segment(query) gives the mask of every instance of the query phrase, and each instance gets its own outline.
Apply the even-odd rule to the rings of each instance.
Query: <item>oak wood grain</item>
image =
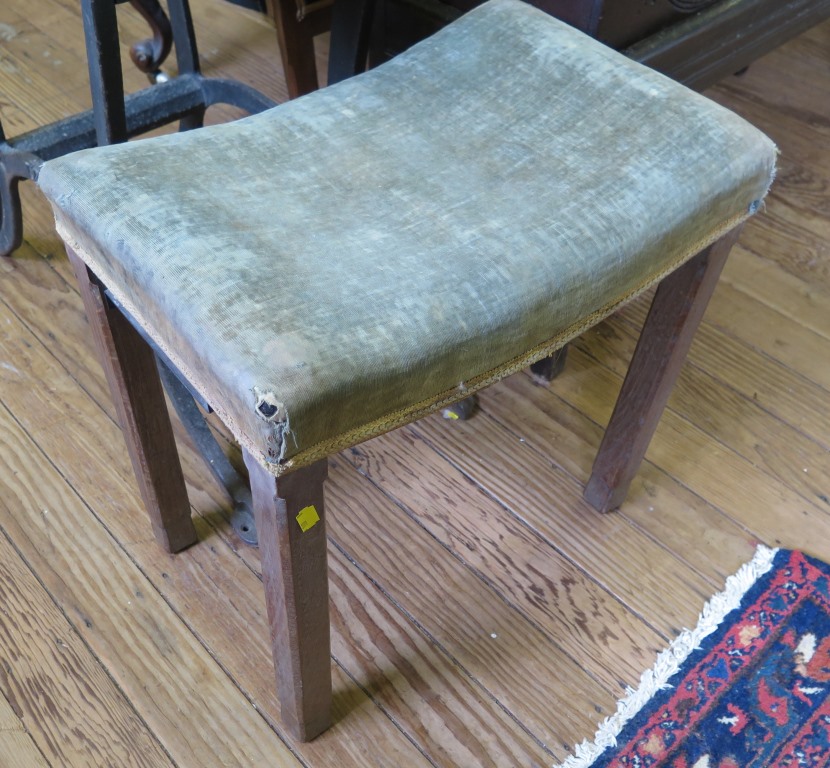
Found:
[[[13,702],[37,749],[31,750],[59,765],[82,766],[112,762],[126,766],[173,766],[172,762],[122,693],[87,648],[34,574],[5,536],[0,535],[0,602],[3,606],[3,620],[0,624],[0,646],[2,657],[0,684],[4,706],[11,708],[6,702]],[[18,444],[5,441],[2,450],[20,451]],[[43,509],[40,514],[45,518],[58,511]],[[0,737],[0,757],[4,751]]]
[[[355,447],[348,458],[428,534],[440,542],[454,557],[491,586],[495,596],[532,620],[556,645],[589,674],[611,690],[619,688],[619,669],[624,666],[633,677],[647,666],[652,653],[665,645],[666,638],[630,613],[622,603],[589,578],[567,556],[518,523],[512,515],[448,461],[439,456],[426,441],[412,430],[402,429]],[[430,478],[430,489],[426,493],[421,480],[425,472]],[[614,658],[613,671],[601,662],[603,657]],[[520,572],[509,566],[516,561],[524,564]]]
[[[31,738],[26,732],[17,730],[5,730],[0,732],[0,762],[7,768],[48,768],[49,764],[43,756],[37,749]]]
[[[600,580],[638,615],[646,617],[657,630],[667,634],[673,630],[662,607],[669,599],[679,611],[685,605],[691,605],[711,591],[711,586],[700,576],[686,572],[680,575],[671,555],[657,542],[644,535],[622,516],[601,516],[582,499],[582,483],[536,452],[517,433],[512,434],[486,414],[481,420],[472,420],[460,429],[450,429],[436,419],[425,419],[414,428],[439,451],[475,481],[483,485],[518,519]],[[502,471],[494,475],[487,467],[499,464]],[[567,547],[560,545],[567,539]]]
[[[587,724],[615,696],[565,654],[536,625],[496,596],[480,579],[404,518],[392,503],[363,483],[343,482],[343,475],[350,479],[356,471],[339,462],[332,469],[327,486],[330,509],[347,510],[329,516],[330,533],[349,559],[359,562],[372,581],[408,615],[414,617],[433,642],[504,707],[520,716],[521,722],[546,745],[567,744],[570,730],[577,723]],[[541,678],[549,682],[542,688],[536,684]]]

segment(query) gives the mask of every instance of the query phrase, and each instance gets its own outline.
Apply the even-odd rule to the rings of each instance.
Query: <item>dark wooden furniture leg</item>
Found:
[[[530,365],[530,369],[534,379],[541,384],[548,384],[563,372],[567,359],[568,345],[566,344],[551,355]]]
[[[336,0],[332,12],[331,33],[328,72],[328,86],[365,71],[366,67],[375,0]]]
[[[298,740],[310,741],[331,725],[331,674],[326,525],[324,510],[323,487],[327,474],[327,462],[323,460],[277,479],[245,451],[244,458],[249,471],[258,536],[282,720]]]
[[[630,484],[640,465],[716,284],[729,252],[739,234],[739,227],[733,230],[664,279],[658,287],[613,413],[594,463],[591,476],[584,492],[585,499],[599,511],[606,512],[618,508],[626,496]]]
[[[197,540],[178,453],[153,351],[121,313],[108,303],[101,287],[85,265],[71,250],[66,249],[76,275],[97,350],[106,374],[142,497],[149,514],[156,539],[169,552],[180,551]]]
[[[294,98],[317,90],[318,82],[313,40],[315,29],[308,19],[302,21],[298,20],[298,8],[296,0],[267,0],[268,13],[274,19],[289,97]]]

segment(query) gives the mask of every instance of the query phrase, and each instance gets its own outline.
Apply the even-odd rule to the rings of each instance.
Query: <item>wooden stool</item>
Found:
[[[59,232],[67,244],[155,533],[164,547],[175,552],[195,542],[186,490],[156,369],[153,347],[220,416],[243,448],[253,491],[283,721],[298,739],[311,739],[329,726],[331,693],[323,484],[329,455],[424,416],[546,356],[650,286],[662,281],[586,492],[600,510],[618,506],[643,455],[739,224],[758,209],[772,179],[775,150],[769,139],[726,110],[625,58],[518,0],[491,0],[404,55],[363,76],[232,124],[77,153],[45,163],[38,182],[54,206]]]

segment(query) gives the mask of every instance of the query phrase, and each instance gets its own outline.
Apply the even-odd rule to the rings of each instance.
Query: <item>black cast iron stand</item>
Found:
[[[93,109],[8,139],[0,123],[0,255],[7,256],[22,243],[22,214],[18,187],[20,180],[36,180],[40,168],[45,161],[76,150],[119,142],[178,120],[182,131],[202,126],[206,108],[217,103],[231,104],[253,114],[276,105],[272,100],[247,85],[235,81],[204,77],[200,72],[191,14],[187,0],[168,0],[169,21],[157,0],[129,0],[149,23],[154,37],[132,47],[131,56],[138,67],[149,74],[155,85],[125,97],[120,60],[116,5],[127,0],[81,0]],[[155,348],[167,393],[187,430],[209,467],[233,500],[232,526],[244,541],[257,544],[250,492],[243,477],[235,470],[211,432],[188,386]],[[169,52],[174,42],[179,75],[170,79],[158,76],[158,67]],[[210,405],[200,401],[207,413]]]

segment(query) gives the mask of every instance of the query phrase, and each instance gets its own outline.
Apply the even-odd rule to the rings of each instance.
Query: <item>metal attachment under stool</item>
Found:
[[[237,534],[247,545],[258,546],[258,538],[253,509],[251,493],[247,480],[235,469],[211,430],[204,415],[212,412],[211,406],[193,387],[128,311],[116,301],[110,292],[104,289],[104,297],[123,316],[150,347],[154,353],[160,378],[169,399],[195,446],[219,483],[225,488],[233,503],[230,522]]]
[[[247,482],[236,470],[215,438],[196,403],[192,394],[175,372],[157,355],[158,368],[163,385],[179,417],[197,448],[218,481],[227,491],[234,503],[230,521],[239,538],[251,546],[258,546],[258,536],[254,516],[251,492]]]

